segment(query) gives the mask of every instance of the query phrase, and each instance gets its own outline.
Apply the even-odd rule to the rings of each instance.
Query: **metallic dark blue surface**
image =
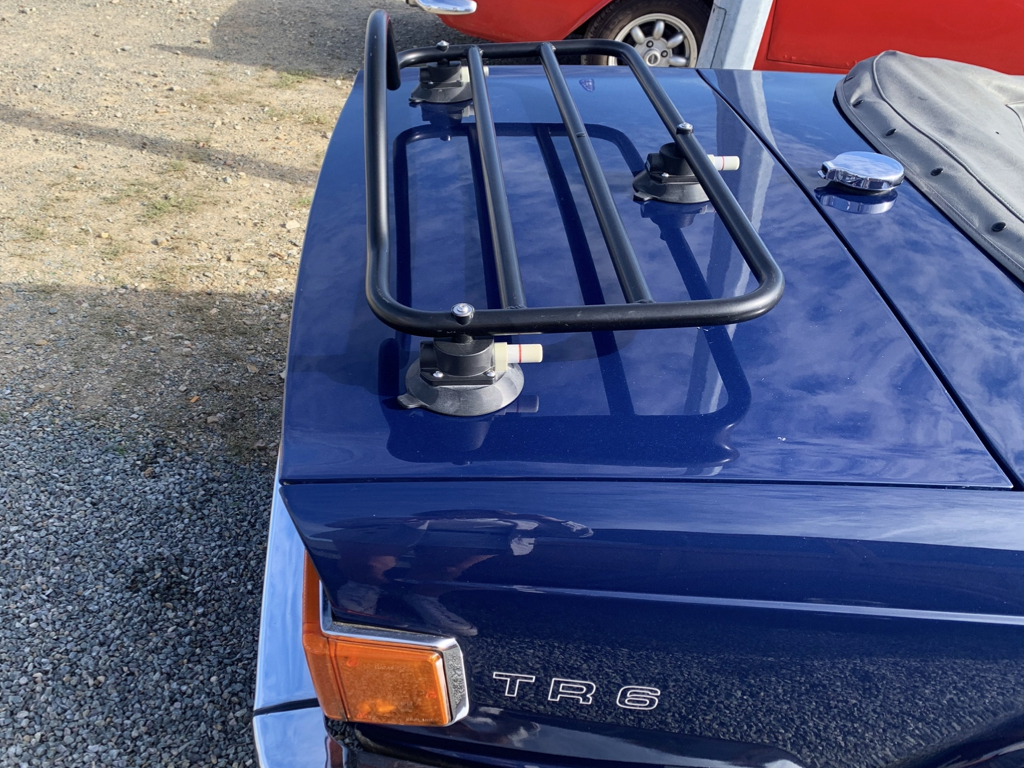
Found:
[[[359,738],[379,749],[393,752],[400,749],[410,756],[441,756],[508,765],[565,764],[566,760],[592,765],[594,761],[621,766],[693,766],[696,761],[707,768],[800,768],[798,761],[791,755],[779,749],[758,745],[616,726],[597,728],[582,723],[574,724],[540,716],[524,716],[494,708],[446,729],[440,737],[435,729],[396,729],[365,726],[356,727]]]
[[[347,581],[367,583],[366,562],[388,550],[394,558],[421,544],[426,529],[438,546],[473,547],[478,537],[505,552],[505,535],[573,540],[558,556],[566,558],[560,567],[533,552],[515,560],[516,574],[498,574],[496,584],[756,600],[866,605],[881,609],[939,610],[969,613],[1024,615],[1024,583],[1018,570],[1024,567],[1024,527],[1020,523],[1024,502],[1017,493],[964,492],[930,489],[727,484],[729,483],[530,482],[301,484],[282,487],[282,495],[334,603],[340,605],[339,588]],[[671,547],[706,552],[689,563],[674,560],[659,566],[643,566],[649,547]],[[859,541],[860,555],[851,558],[828,542]],[[722,540],[732,543],[712,570],[707,569]],[[534,534],[515,534],[517,519],[527,520]],[[583,526],[578,532],[550,521],[566,519]],[[465,543],[452,531],[477,530]],[[797,571],[787,571],[796,562],[813,563]]]
[[[812,768],[977,765],[1014,768],[1024,697],[1024,502],[986,445],[1016,474],[1024,458],[1024,405],[1014,333],[1024,320],[1018,289],[906,184],[877,216],[816,208],[810,169],[843,150],[864,148],[829,104],[833,78],[739,73],[716,81],[734,105],[788,157],[808,195],[696,72],[668,72],[663,83],[709,151],[741,156],[741,171],[723,175],[787,275],[787,294],[769,315],[734,328],[545,337],[547,363],[528,368],[525,394],[506,412],[476,420],[399,410],[394,403],[413,341],[375,321],[363,299],[364,215],[358,83],[331,141],[314,203],[299,278],[288,367],[280,493],[340,619],[456,636],[465,654],[473,710],[451,729],[369,729],[377,742],[410,748],[433,765],[573,766],[644,764],[713,766],[797,763]],[[493,67],[489,82],[525,287],[533,303],[564,304],[567,284],[576,302],[598,303],[615,294],[615,278],[565,138],[547,130],[558,114],[539,69]],[[396,295],[414,306],[443,309],[460,300],[495,305],[493,278],[484,270],[467,128],[444,129],[446,117],[407,107],[408,79],[388,107],[402,179],[396,190]],[[568,77],[656,299],[743,294],[751,279],[711,209],[640,206],[630,199],[631,176],[661,139],[657,118],[631,80],[610,68],[589,68]],[[624,685],[658,689],[658,705],[645,711],[623,707],[617,694]],[[551,699],[554,678],[589,682],[591,702]],[[533,676],[514,697],[495,671]],[[856,259],[822,216],[827,215],[854,247]]]
[[[783,748],[808,766],[877,766],[922,754],[1024,712],[1024,532],[1021,496],[1015,492],[713,483],[652,483],[444,481],[291,485],[281,491],[340,618],[457,636],[467,658],[474,718],[488,718],[505,728],[505,714],[553,718],[638,728]],[[554,677],[590,681],[596,686],[592,704],[548,701],[548,687]],[[652,711],[629,711],[616,705],[616,692],[629,685],[653,686],[662,694]],[[511,698],[494,671],[535,676]]]
[[[566,540],[557,557],[541,558],[534,550],[508,561],[513,571],[494,574],[495,584],[756,600],[842,604],[882,610],[924,610],[1024,616],[1024,525],[1024,499],[1015,492],[960,491],[708,483],[482,482],[304,484],[282,487],[282,495],[335,606],[341,605],[338,589],[347,581],[367,582],[366,563],[376,556],[403,557],[425,538],[445,546],[468,549],[481,542],[504,553],[509,536]],[[644,565],[644,554],[653,546],[693,550],[689,560]],[[856,557],[827,542],[859,541]],[[578,531],[559,524],[563,519],[582,526]],[[464,542],[459,531],[474,532]]]
[[[957,231],[910,183],[904,183],[891,210],[877,216],[858,216],[831,208],[824,209],[920,341],[1019,484],[1024,476],[1024,349],[1024,293],[1018,283]],[[871,149],[846,122],[831,101],[837,78],[825,75],[781,75],[777,73],[706,72],[706,76],[719,87],[733,105],[774,144],[794,168],[801,183],[811,191],[823,185],[814,172],[821,162],[842,151]]]
[[[401,410],[395,404],[411,341],[388,330],[372,316],[362,296],[364,231],[359,84],[332,137],[313,205],[299,278],[289,356],[282,461],[282,481],[431,477],[540,477],[675,478],[1009,487],[1008,481],[860,269],[790,178],[696,73],[673,73],[663,83],[711,152],[741,155],[741,171],[723,175],[787,275],[787,296],[768,316],[723,331],[683,330],[544,337],[546,363],[528,368],[525,393],[507,412],[470,421]],[[713,211],[695,212],[672,221],[631,200],[631,182],[641,155],[656,149],[663,137],[657,117],[631,78],[613,70],[597,73],[592,91],[578,86],[578,72],[569,69],[569,81],[587,125],[603,125],[630,139],[633,156],[595,132],[595,142],[626,227],[657,300],[744,293],[752,279]],[[566,140],[529,135],[499,138],[526,291],[535,305],[562,304],[581,277],[584,291],[571,300],[597,302],[616,295],[614,274]],[[408,249],[409,281],[399,271],[396,292],[420,308],[445,308],[462,299],[483,307],[495,300],[483,266],[468,141],[455,134],[449,141],[426,139],[407,144],[409,235],[397,245]],[[488,81],[498,125],[551,124],[559,117],[539,69],[494,67]],[[413,80],[409,74],[389,106],[392,137],[430,122],[405,102]]]

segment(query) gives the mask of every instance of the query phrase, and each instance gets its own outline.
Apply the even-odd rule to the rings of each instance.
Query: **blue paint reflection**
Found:
[[[814,189],[814,195],[821,204],[842,212],[863,215],[876,215],[884,213],[892,208],[898,195],[897,190],[890,190],[884,193],[870,194],[860,194],[845,192],[832,185],[828,185]]]
[[[713,332],[691,329],[544,337],[548,362],[530,369],[520,405],[473,428],[391,408],[410,343],[375,320],[363,301],[364,231],[362,157],[350,149],[360,141],[358,114],[344,112],[327,154],[304,246],[290,348],[281,476],[285,481],[335,478],[548,476],[655,477],[1006,486],[1006,479],[864,276],[812,207],[740,120],[694,74],[665,79],[666,87],[697,127],[708,151],[740,155],[743,173],[726,175],[727,182],[788,276],[784,301],[764,318]],[[534,306],[621,301],[613,268],[545,81],[533,70],[518,70],[510,76],[495,72],[489,82],[502,130],[499,141],[528,301]],[[480,191],[473,181],[473,118],[462,106],[455,115],[432,115],[406,104],[402,89],[391,96],[390,129],[395,151],[395,289],[400,298],[422,308],[444,308],[464,299],[483,307],[494,301],[488,234],[479,226]],[[648,104],[629,79],[611,71],[600,79],[601,100],[572,85],[638,258],[657,299],[679,299],[707,290],[716,297],[747,291],[751,276],[713,210],[667,226],[632,200],[632,180],[645,152],[664,142]]]

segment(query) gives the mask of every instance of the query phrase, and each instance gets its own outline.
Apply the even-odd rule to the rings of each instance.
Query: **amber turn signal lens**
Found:
[[[462,702],[452,706],[446,667],[457,661],[461,682],[461,653],[453,639],[349,625],[325,623],[322,611],[320,581],[307,555],[304,572],[303,617],[303,644],[317,697],[324,712],[330,718],[377,724],[430,726],[445,726],[461,716]],[[455,691],[455,695],[463,699],[464,687]]]

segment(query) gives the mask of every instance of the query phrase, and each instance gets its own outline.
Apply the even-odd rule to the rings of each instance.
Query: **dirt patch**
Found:
[[[425,45],[448,32],[437,20],[394,3],[338,3],[325,0],[212,2],[199,0],[57,2],[0,11],[0,155],[5,159],[0,181],[0,382],[32,377],[45,397],[36,407],[61,407],[115,426],[219,439],[238,458],[272,463],[278,435],[288,319],[304,230],[320,162],[360,61],[363,23],[372,6],[384,5],[400,18],[404,45]]]

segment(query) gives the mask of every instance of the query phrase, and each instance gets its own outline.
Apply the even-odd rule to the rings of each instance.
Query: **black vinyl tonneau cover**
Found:
[[[858,63],[836,87],[836,102],[845,116],[873,147],[903,163],[908,178],[982,249],[1015,276],[1024,282],[1024,78],[1011,76],[972,65],[888,51]]]

